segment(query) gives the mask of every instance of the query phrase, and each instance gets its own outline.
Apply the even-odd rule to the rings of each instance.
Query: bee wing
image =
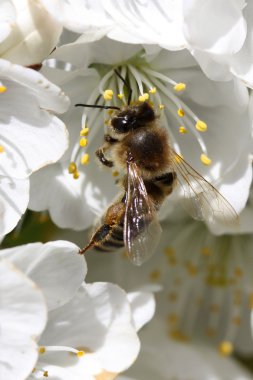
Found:
[[[212,224],[213,223],[221,222],[226,225],[234,226],[239,225],[239,219],[238,215],[232,206],[219,192],[213,185],[206,180],[196,171],[179,155],[173,150],[173,165],[177,175],[177,179],[184,192],[185,198],[183,204],[193,218],[207,221]]]
[[[140,265],[152,255],[159,241],[161,233],[161,227],[156,217],[156,210],[152,201],[148,195],[143,181],[141,177],[138,173],[138,168],[134,162],[129,162],[127,169],[127,182],[126,203],[126,207],[124,223],[124,240],[128,255],[131,261],[136,265]]]

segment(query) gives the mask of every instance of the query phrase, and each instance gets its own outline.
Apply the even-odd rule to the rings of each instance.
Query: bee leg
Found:
[[[108,235],[110,233],[111,227],[109,224],[103,224],[102,226],[98,228],[98,229],[94,234],[91,239],[88,245],[82,249],[79,250],[79,254],[83,254],[89,249],[100,244]]]
[[[101,163],[104,165],[108,167],[112,167],[114,166],[113,161],[108,160],[105,156],[104,153],[103,149],[101,148],[96,151],[96,155]]]

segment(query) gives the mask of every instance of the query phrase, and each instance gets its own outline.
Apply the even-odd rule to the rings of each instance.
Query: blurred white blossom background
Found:
[[[253,129],[253,2],[248,0],[0,0],[0,235],[2,247],[0,253],[0,378],[8,380],[40,379],[65,380],[147,380],[253,380],[253,334],[252,321],[253,299],[253,198],[252,176]],[[101,146],[110,117],[107,110],[74,106],[80,104],[121,107],[126,103],[130,86],[132,90],[132,101],[150,101],[169,136],[171,146],[225,197],[239,216],[240,225],[235,227],[216,222],[194,220],[182,207],[185,199],[179,186],[168,198],[158,214],[162,227],[162,235],[153,257],[140,267],[136,267],[128,260],[124,251],[101,253],[92,251],[83,257],[77,253],[89,240],[91,230],[120,191],[117,181],[120,172],[98,166],[94,152]],[[115,73],[115,68],[129,85],[127,87]]]

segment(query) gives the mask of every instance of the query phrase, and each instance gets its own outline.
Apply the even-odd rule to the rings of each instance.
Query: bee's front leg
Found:
[[[106,166],[111,168],[112,167],[114,166],[113,161],[109,160],[105,157],[103,148],[99,148],[96,152],[96,155],[101,163]]]

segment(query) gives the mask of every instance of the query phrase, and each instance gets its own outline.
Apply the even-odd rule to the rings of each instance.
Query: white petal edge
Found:
[[[73,243],[65,241],[54,241],[43,244],[41,243],[34,243],[20,246],[8,249],[4,249],[0,251],[0,258],[7,258],[11,261],[40,287],[44,294],[49,310],[57,308],[70,301],[81,285],[87,273],[87,266],[84,257],[78,254],[79,248]]]

